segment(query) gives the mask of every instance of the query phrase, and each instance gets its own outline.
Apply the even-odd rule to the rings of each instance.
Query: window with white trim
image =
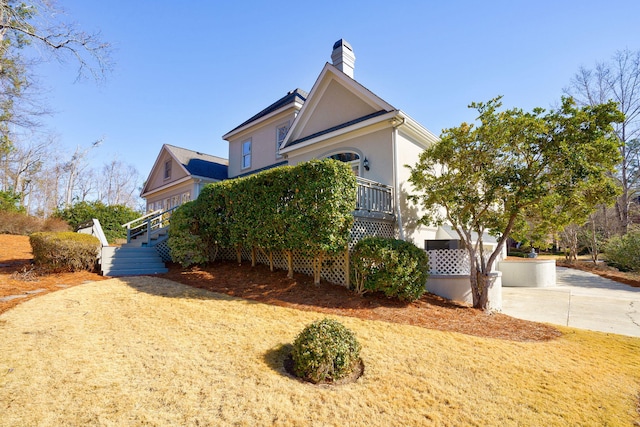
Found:
[[[170,179],[171,177],[171,172],[172,162],[171,160],[167,160],[164,165],[164,179]]]
[[[279,152],[280,147],[283,142],[288,131],[289,127],[288,123],[280,125],[276,129],[276,155],[277,159],[282,157]]]
[[[242,143],[242,169],[245,169],[251,167],[251,140],[248,140]]]

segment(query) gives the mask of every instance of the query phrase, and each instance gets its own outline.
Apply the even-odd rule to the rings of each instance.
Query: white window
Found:
[[[279,152],[280,147],[284,140],[286,135],[289,128],[289,127],[288,123],[277,127],[276,130],[276,157],[278,158],[282,157]]]
[[[172,164],[171,160],[169,160],[165,162],[164,169],[164,179],[170,179],[171,177],[171,168]]]
[[[175,207],[180,205],[180,196],[178,195],[174,195],[176,196],[172,196],[171,204],[171,208]]]
[[[190,201],[190,192],[186,192],[182,194],[182,202],[183,204],[189,201]]]
[[[245,169],[251,167],[251,140],[249,140],[242,143],[242,169]]]

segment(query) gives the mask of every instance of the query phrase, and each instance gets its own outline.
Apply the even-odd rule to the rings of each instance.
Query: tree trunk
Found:
[[[294,275],[293,266],[293,256],[291,251],[286,251],[287,259],[288,270],[288,274],[287,277],[291,279],[292,279]]]
[[[472,295],[473,297],[473,307],[485,311],[489,311],[489,290],[493,284],[495,278],[488,274],[482,272],[476,269],[475,274],[470,275]]]
[[[242,248],[239,244],[237,247],[236,245],[236,254],[238,265],[241,265],[242,261]]]

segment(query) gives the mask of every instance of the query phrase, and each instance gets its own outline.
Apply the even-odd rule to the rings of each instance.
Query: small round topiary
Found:
[[[327,318],[308,325],[297,337],[294,343],[291,356],[293,361],[293,371],[296,376],[314,383],[327,382],[333,382],[349,375],[354,371],[360,362],[359,356],[360,346],[354,334],[339,322]]]

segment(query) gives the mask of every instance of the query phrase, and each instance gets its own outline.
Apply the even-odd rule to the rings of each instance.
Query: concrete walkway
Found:
[[[604,332],[640,337],[640,289],[626,285],[583,271],[561,267],[557,267],[557,286],[544,288],[531,288],[503,287],[502,312],[513,317],[529,320]]]

